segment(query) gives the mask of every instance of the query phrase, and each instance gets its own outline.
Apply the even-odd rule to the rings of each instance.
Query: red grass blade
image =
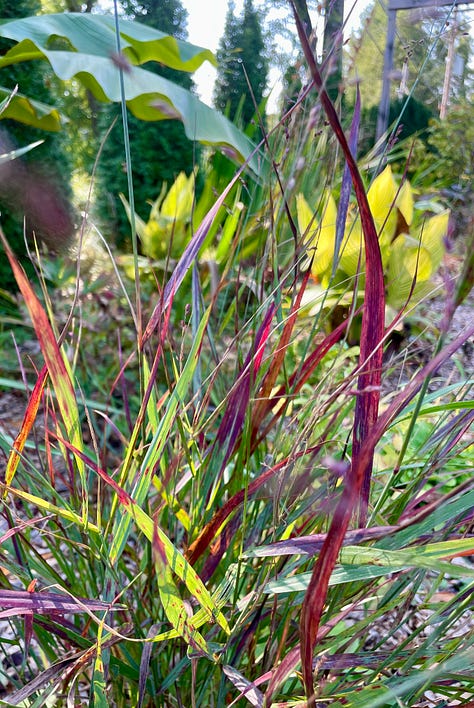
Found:
[[[17,468],[28,437],[36,419],[42,396],[47,379],[48,371],[47,367],[43,367],[36,382],[26,409],[21,428],[13,444],[7,463],[5,475],[5,485],[4,498],[8,492],[7,487],[11,484]]]
[[[358,379],[358,394],[355,412],[352,464],[343,493],[334,515],[328,536],[317,562],[303,603],[300,628],[302,668],[309,708],[315,706],[312,671],[312,656],[327,592],[329,580],[355,506],[360,503],[360,521],[365,522],[373,459],[374,448],[367,449],[366,441],[377,421],[381,379],[382,353],[381,343],[384,335],[385,298],[383,269],[378,237],[361,176],[334,107],[326,91],[312,50],[293,2],[291,2],[300,40],[310,72],[329,122],[341,146],[351,175],[358,204],[365,244],[366,276],[360,349],[360,373]],[[365,455],[361,454],[361,446],[365,445]]]
[[[284,360],[301,304],[304,293],[311,274],[309,269],[305,274],[294,303],[286,322],[268,371],[264,379],[259,392],[258,400],[255,404],[252,413],[252,439],[254,439],[261,424],[268,411],[268,400],[273,389]]]
[[[2,230],[0,228],[0,238],[28,310],[56,395],[63,422],[67,432],[68,438],[78,450],[82,449],[82,438],[78,408],[73,385],[59,346],[45,310],[32,288],[30,283],[9,245]],[[81,474],[83,473],[83,467],[76,455],[78,467]],[[83,517],[86,518],[86,504],[84,504]]]
[[[360,489],[362,484],[367,467],[372,461],[375,446],[395,418],[415,396],[422,386],[426,378],[434,373],[444,361],[448,359],[468,338],[474,336],[474,324],[449,344],[415,376],[405,389],[397,396],[379,418],[360,448],[356,464],[352,463],[351,474],[353,484],[347,484],[344,488],[325,541],[313,571],[303,604],[301,622],[301,656],[309,707],[314,704],[312,666],[312,651],[318,635],[318,631],[327,593],[330,577],[336,563],[348,526],[354,502],[353,488]]]

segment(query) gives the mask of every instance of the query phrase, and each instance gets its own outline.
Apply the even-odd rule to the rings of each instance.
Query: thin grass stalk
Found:
[[[135,296],[137,333],[139,342],[141,341],[142,327],[140,284],[140,273],[138,263],[138,244],[135,217],[135,209],[131,154],[126,100],[123,71],[123,65],[117,60],[117,66],[119,74],[121,105],[121,110],[124,140],[128,194],[129,203],[131,212],[130,216],[132,248],[134,264]],[[114,0],[114,14],[116,39],[117,57],[121,57],[121,45],[118,12],[118,5],[117,0]]]

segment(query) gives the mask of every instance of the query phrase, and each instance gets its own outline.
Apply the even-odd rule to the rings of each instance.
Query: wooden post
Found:
[[[457,7],[454,13],[452,27],[449,32],[448,49],[445,72],[442,96],[440,107],[440,120],[444,119],[446,116],[449,99],[455,52],[454,53],[455,43],[455,38],[457,27]]]
[[[379,108],[377,123],[376,140],[379,140],[386,131],[388,126],[390,103],[390,85],[393,68],[394,45],[396,28],[396,9],[388,9],[388,19],[387,36],[384,57],[382,93]]]

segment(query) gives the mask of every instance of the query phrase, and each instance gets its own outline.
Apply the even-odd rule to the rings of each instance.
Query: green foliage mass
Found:
[[[233,1],[229,3],[224,33],[221,39],[217,55],[219,64],[215,93],[215,106],[233,119],[239,118],[244,126],[248,125],[255,113],[255,104],[260,105],[267,85],[268,69],[268,62],[265,51],[265,46],[259,13],[254,7],[252,0],[245,0],[242,17],[236,18]]]
[[[24,238],[24,217],[26,216],[26,235],[30,238],[33,232],[53,248],[63,247],[73,234],[73,224],[69,201],[71,193],[69,184],[70,174],[70,165],[65,147],[65,136],[60,134],[48,134],[41,130],[7,119],[2,119],[0,114],[0,153],[5,153],[41,140],[45,142],[23,157],[4,163],[0,169],[0,195],[1,225],[11,245],[20,257],[26,254]],[[0,85],[12,91],[17,85],[19,92],[28,94],[36,100],[51,104],[58,104],[54,74],[46,64],[24,62],[3,68],[0,77]],[[0,18],[11,19],[32,15],[40,11],[41,5],[35,0],[23,0],[13,3],[8,0],[0,0]],[[16,289],[10,267],[2,249],[0,253],[0,276],[1,288]],[[0,54],[5,53],[14,43],[0,38]]]
[[[439,163],[436,167],[436,178],[446,185],[456,184],[464,191],[474,191],[472,182],[474,171],[474,136],[473,107],[471,103],[463,102],[451,108],[446,120],[433,120],[430,125],[428,139],[428,145],[439,159]]]
[[[170,185],[181,171],[190,174],[199,158],[199,147],[186,137],[183,126],[179,121],[169,120],[147,123],[136,118],[129,113],[128,120],[134,184],[135,205],[137,213],[144,219],[148,214],[150,202],[160,193],[163,183]],[[127,177],[124,167],[124,145],[122,124],[119,118],[115,124],[104,145],[97,172],[97,209],[107,238],[111,237],[119,246],[125,246],[130,237],[130,226],[124,209],[120,201],[120,192],[128,196]],[[127,16],[181,39],[186,39],[186,12],[178,0],[168,0],[158,3],[153,0],[139,2],[128,0],[121,4]],[[194,83],[188,73],[176,71],[149,61],[143,68],[155,72],[187,89],[192,89]],[[116,118],[120,117],[120,105],[100,106],[98,125],[98,144],[102,141],[105,134]]]
[[[430,122],[436,115],[425,104],[412,97],[408,99],[396,99],[390,102],[389,117],[389,126],[394,125],[397,121],[396,136],[397,143],[408,138],[415,133],[419,134],[422,139],[426,137],[426,132]],[[365,155],[372,149],[375,143],[378,111],[378,106],[374,105],[362,110],[358,145],[360,154]]]
[[[435,118],[431,120],[424,144],[420,141],[416,143],[411,162],[413,174],[413,182],[442,193],[447,197],[453,208],[453,237],[462,244],[473,238],[474,230],[473,214],[474,196],[473,176],[474,170],[474,139],[473,108],[472,103],[465,101],[450,107],[446,118],[442,120]],[[471,246],[465,246],[469,250]]]

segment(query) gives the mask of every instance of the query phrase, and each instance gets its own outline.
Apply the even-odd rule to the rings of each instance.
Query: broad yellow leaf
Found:
[[[426,248],[422,247],[412,247],[408,249],[404,255],[403,262],[404,267],[408,272],[412,279],[416,277],[416,281],[425,281],[429,279],[433,273],[433,265],[430,252]]]
[[[310,244],[315,235],[315,233],[318,227],[318,223],[313,210],[309,206],[303,194],[299,193],[296,197],[297,220],[299,232],[302,237],[304,237],[306,243]]]
[[[395,203],[402,215],[407,225],[410,226],[413,220],[414,205],[413,192],[410,183],[405,179],[400,189]]]
[[[169,190],[163,201],[161,208],[161,217],[172,222],[179,222],[188,221],[191,219],[194,196],[194,171],[188,178],[184,172],[181,172]]]
[[[388,267],[387,286],[387,302],[391,307],[398,309],[404,306],[409,300],[414,303],[431,293],[433,287],[429,279],[434,272],[432,258],[429,250],[420,245],[416,238],[401,233],[392,245]]]
[[[334,254],[336,227],[337,207],[331,194],[327,192],[324,209],[320,226],[315,234],[314,239],[311,245],[315,248],[315,255],[312,267],[312,274],[320,279],[326,273],[330,271],[333,260]]]
[[[368,192],[368,201],[378,234],[379,233],[381,240],[390,241],[393,235],[396,226],[397,218],[396,212],[394,206],[397,190],[397,186],[392,173],[391,167],[388,165],[383,171],[374,181]]]
[[[360,219],[358,217],[355,222],[347,224],[344,238],[341,249],[339,264],[339,268],[347,275],[352,277],[356,275],[359,270],[365,270],[365,251]]]
[[[448,209],[439,214],[428,219],[423,225],[420,231],[420,240],[423,246],[430,254],[433,271],[437,269],[440,264],[444,254],[444,238],[447,232],[450,213]]]
[[[324,199],[324,204],[321,221],[319,223],[302,193],[296,196],[297,208],[297,218],[300,234],[306,237],[307,250],[310,257],[314,256],[311,273],[319,280],[330,271],[333,260],[336,229],[337,207],[331,193],[327,192]]]

